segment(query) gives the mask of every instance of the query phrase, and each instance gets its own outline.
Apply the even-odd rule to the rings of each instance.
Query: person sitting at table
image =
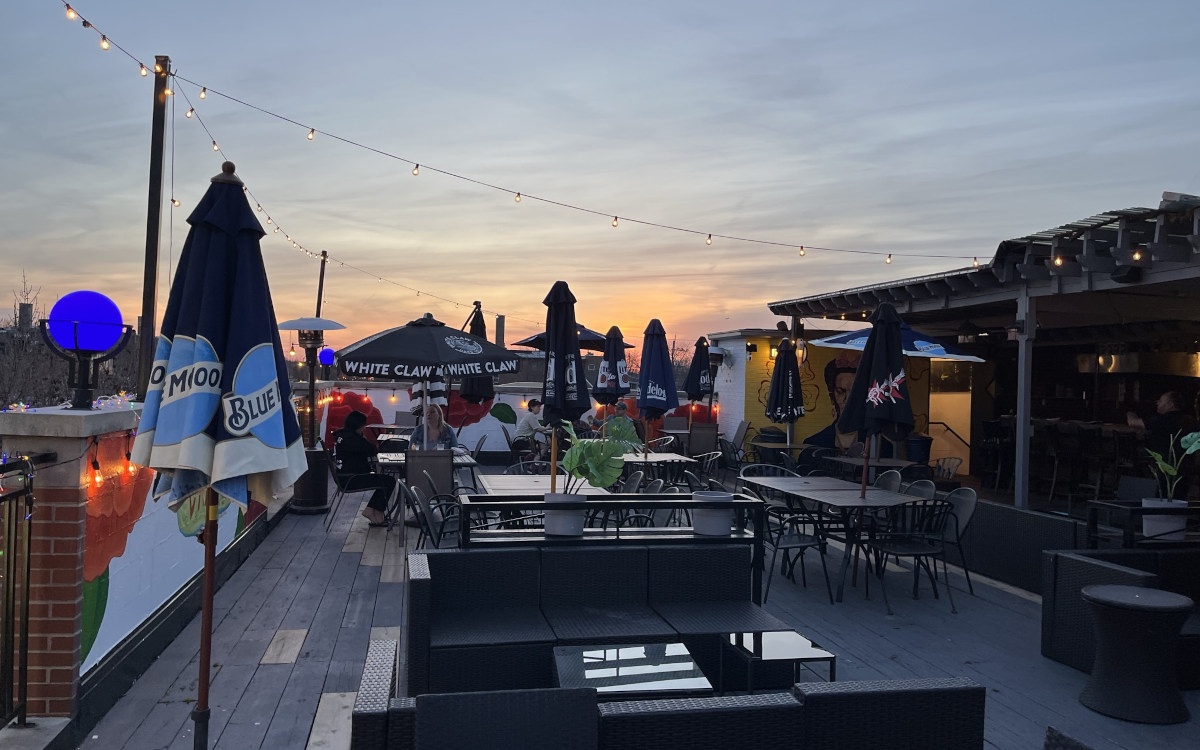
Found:
[[[1171,462],[1170,450],[1174,447],[1176,456],[1182,456],[1181,437],[1197,429],[1196,419],[1185,411],[1185,399],[1179,391],[1167,391],[1159,397],[1155,405],[1155,413],[1142,417],[1132,411],[1127,412],[1127,421],[1130,426],[1141,428],[1146,431],[1145,446],[1147,450],[1156,452],[1169,462]],[[1192,467],[1191,462],[1185,462],[1181,467],[1183,476],[1175,486],[1174,499],[1185,499],[1190,488]],[[1166,496],[1166,479],[1160,474],[1156,474],[1159,478],[1159,496]]]
[[[386,510],[397,486],[394,477],[372,471],[369,458],[377,454],[377,447],[362,435],[368,419],[367,415],[359,411],[352,411],[346,418],[342,427],[333,434],[333,455],[336,473],[345,493],[369,489],[374,490],[362,514],[372,526],[386,526]]]
[[[513,448],[521,454],[527,454],[534,455],[539,460],[543,459],[546,451],[545,436],[551,434],[551,427],[542,425],[540,418],[543,407],[543,402],[535,398],[529,400],[527,410],[518,419],[513,441]]]
[[[425,406],[423,412],[424,419],[416,428],[410,442],[410,449],[417,450],[451,449],[459,447],[457,437],[453,429],[445,422],[442,409],[439,405],[430,403]]]

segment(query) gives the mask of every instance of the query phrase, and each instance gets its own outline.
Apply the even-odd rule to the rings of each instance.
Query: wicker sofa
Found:
[[[754,601],[751,571],[751,548],[743,544],[527,547],[478,550],[437,550],[410,554],[406,640],[406,693],[413,696],[431,693],[546,688],[554,686],[553,647],[560,645],[635,642],[666,642],[701,633],[788,630],[792,627],[763,611]]]
[[[1091,619],[1080,594],[1080,588],[1093,584],[1118,584],[1159,588],[1188,596],[1200,605],[1200,548],[1177,549],[1131,549],[1044,551],[1043,556],[1042,616],[1042,655],[1086,672],[1090,672],[1094,655],[1094,639]],[[1183,626],[1177,647],[1180,687],[1184,689],[1200,689],[1200,607]]]
[[[754,747],[759,750],[788,749],[813,750],[908,749],[978,750],[984,743],[985,688],[965,678],[798,684],[791,691],[719,697],[597,702],[593,689],[545,689],[421,695],[415,698],[389,698],[389,676],[395,664],[395,641],[374,641],[371,646],[353,714],[351,750],[384,750],[552,747],[646,749]]]

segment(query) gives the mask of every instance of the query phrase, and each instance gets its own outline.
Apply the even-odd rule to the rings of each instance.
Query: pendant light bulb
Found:
[[[1060,256],[1056,256],[1053,261],[1053,264],[1057,267],[1061,267],[1063,264],[1063,258]]]
[[[68,4],[65,11],[67,20],[74,20],[77,18],[77,14],[75,10]]]
[[[887,254],[885,261],[886,264],[891,264],[892,262],[892,256],[891,254]]]
[[[310,129],[307,135],[307,140],[311,141],[314,140],[315,134],[315,129]]]
[[[613,228],[618,227],[618,217],[614,216],[612,220],[611,225]]]
[[[706,244],[708,245],[712,245],[712,235],[710,234],[709,233],[706,239]]]
[[[207,95],[207,91],[206,87],[202,87],[199,93],[198,97],[201,99],[206,99]]]
[[[804,257],[806,255],[806,251],[804,247],[802,245],[799,249],[798,254],[800,257]]]
[[[515,194],[514,200],[516,203],[520,203],[522,198],[520,193],[519,192]]]
[[[176,198],[172,198],[171,200],[172,206],[177,207],[181,206],[180,205],[180,201]]]
[[[420,164],[415,164],[413,169],[411,173],[415,176],[419,175]]]
[[[110,49],[110,44],[107,39],[106,35],[102,35],[99,47],[103,50],[107,50]]]
[[[979,267],[979,262],[977,257],[973,257],[973,265],[974,269]]]
[[[144,64],[139,63],[139,72],[140,76],[144,77],[148,76],[148,71]]]
[[[191,119],[194,115],[194,108],[189,108],[185,114],[185,117]]]
[[[212,147],[214,152],[219,151],[219,147],[215,139],[212,143]]]

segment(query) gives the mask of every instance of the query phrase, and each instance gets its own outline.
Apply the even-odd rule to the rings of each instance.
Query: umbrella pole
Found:
[[[688,420],[688,424],[689,430],[692,425],[695,406],[695,402],[690,400],[689,401]]]
[[[209,701],[211,670],[211,652],[215,567],[215,553],[217,530],[217,494],[210,485],[205,491],[206,519],[203,532],[204,562],[202,585],[202,616],[197,699],[192,714],[194,725],[194,750],[208,750],[208,731],[210,714]]]
[[[865,498],[865,493],[867,485],[867,478],[869,467],[869,455],[870,451],[864,447],[863,464],[860,493],[860,498]]]
[[[557,454],[558,432],[557,428],[552,428],[550,443],[550,459],[551,463],[550,470],[550,493],[556,493],[557,463]]]

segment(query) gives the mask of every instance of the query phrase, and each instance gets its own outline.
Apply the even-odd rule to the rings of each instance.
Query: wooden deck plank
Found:
[[[300,658],[292,669],[279,701],[279,706],[285,706],[287,710],[277,710],[270,719],[270,724],[259,748],[263,750],[294,750],[305,747],[313,724],[325,679],[327,662],[306,661]]]
[[[312,729],[305,750],[347,750],[350,746],[351,716],[356,692],[328,692],[321,695]]]
[[[216,750],[241,750],[258,747],[267,733],[271,720],[278,707],[292,669],[291,664],[268,664],[258,667],[246,689],[245,696],[230,716],[215,745]]]
[[[303,645],[308,629],[297,629],[293,630],[277,630],[259,664],[289,664],[294,663]]]

